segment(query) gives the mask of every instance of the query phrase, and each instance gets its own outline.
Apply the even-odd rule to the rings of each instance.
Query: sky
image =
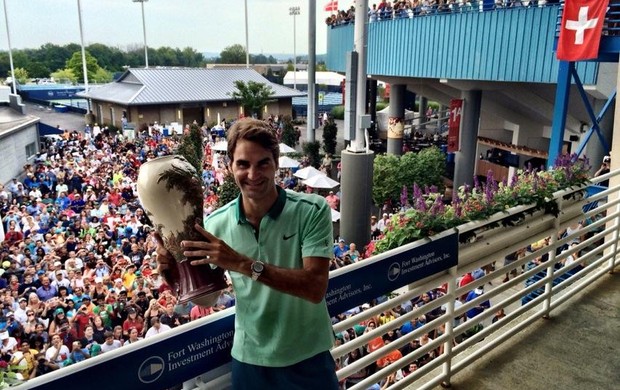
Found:
[[[149,0],[144,3],[146,26],[147,46],[155,48],[166,46],[177,48],[191,47],[199,52],[221,52],[225,47],[235,44],[245,45],[244,0]],[[36,48],[48,42],[55,44],[80,43],[78,9],[78,0],[1,0],[6,2],[11,45],[12,49]],[[272,54],[293,53],[293,16],[289,16],[289,7],[300,6],[300,15],[296,16],[296,55],[308,54],[308,0],[247,0],[248,10],[249,51],[253,54]],[[80,0],[85,44],[100,43],[125,49],[129,47],[143,47],[143,38],[141,4],[128,0]],[[316,54],[326,53],[326,27],[324,21],[329,14],[322,9],[330,0],[316,0]],[[3,9],[0,3],[0,50],[9,50]],[[341,0],[340,8],[351,2]]]

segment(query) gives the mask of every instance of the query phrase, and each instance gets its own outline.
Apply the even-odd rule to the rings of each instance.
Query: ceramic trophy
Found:
[[[178,155],[171,155],[154,159],[143,164],[140,168],[137,183],[138,197],[146,213],[152,222],[154,227],[161,237],[166,248],[175,257],[177,271],[172,267],[170,272],[164,276],[178,296],[180,303],[192,302],[201,306],[213,306],[217,300],[221,291],[227,287],[222,268],[213,268],[208,264],[193,267],[184,255],[180,243],[184,240],[201,240],[202,236],[195,229],[195,223],[203,224],[203,195],[201,183],[196,173],[196,169],[183,157]]]

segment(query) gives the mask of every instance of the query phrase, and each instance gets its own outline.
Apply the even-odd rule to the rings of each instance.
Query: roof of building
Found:
[[[236,89],[233,83],[238,80],[259,82],[271,86],[274,92],[273,98],[289,98],[301,96],[305,96],[305,93],[280,85],[271,82],[252,69],[222,69],[188,68],[155,67],[151,68],[132,68],[127,70],[118,80],[99,87],[90,88],[89,92],[77,93],[78,96],[126,105],[141,105],[215,101],[233,101],[231,95]]]
[[[39,118],[31,115],[24,115],[7,105],[0,105],[0,138],[4,137],[14,131],[24,128],[33,124],[39,122]]]

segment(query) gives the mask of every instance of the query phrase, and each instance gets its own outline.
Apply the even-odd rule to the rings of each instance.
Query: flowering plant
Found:
[[[466,185],[459,188],[448,206],[443,203],[441,194],[434,188],[425,188],[423,192],[415,183],[412,189],[412,198],[408,197],[407,188],[403,187],[400,199],[401,212],[394,216],[384,232],[376,242],[372,242],[366,249],[366,256],[378,254],[386,251],[457,226],[467,222],[483,220],[494,214],[519,205],[537,205],[532,211],[543,210],[547,213],[557,214],[558,206],[552,195],[558,190],[582,186],[588,183],[590,165],[587,158],[579,158],[575,154],[559,156],[551,170],[540,170],[530,167],[517,171],[510,181],[496,182],[490,170],[485,182],[481,183],[475,177],[473,186]]]

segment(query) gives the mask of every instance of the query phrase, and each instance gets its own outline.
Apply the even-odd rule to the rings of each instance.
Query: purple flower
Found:
[[[400,203],[402,207],[406,207],[405,206],[407,203],[408,195],[406,186],[403,186],[401,193],[400,199]]]

